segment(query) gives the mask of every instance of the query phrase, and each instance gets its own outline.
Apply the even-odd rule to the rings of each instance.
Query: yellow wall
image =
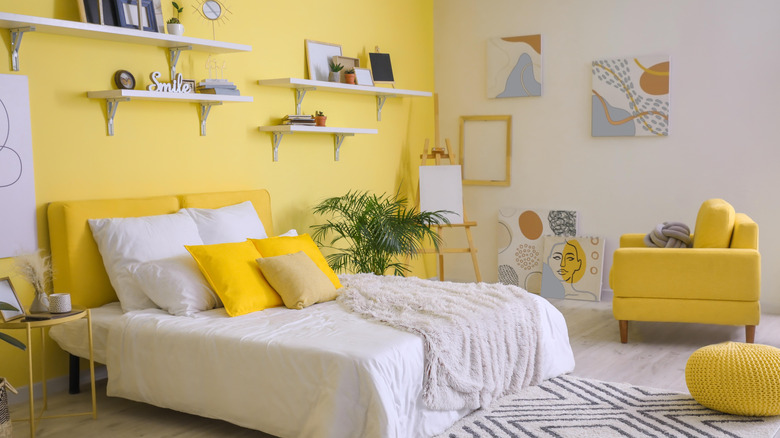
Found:
[[[433,137],[433,100],[429,98],[387,99],[380,122],[376,120],[376,105],[373,97],[316,91],[307,93],[302,110],[308,114],[323,109],[331,126],[379,129],[379,135],[358,135],[344,139],[339,163],[334,161],[332,136],[299,134],[284,137],[279,152],[280,162],[272,162],[271,135],[257,131],[260,125],[274,124],[285,114],[294,113],[294,91],[260,86],[256,80],[283,77],[306,77],[304,39],[341,44],[345,56],[359,57],[363,66],[368,66],[368,53],[376,46],[391,55],[397,88],[433,91],[433,0],[398,0],[391,2],[344,0],[336,2],[261,2],[254,0],[231,0],[223,3],[230,9],[229,20],[215,27],[217,40],[252,45],[252,52],[215,56],[227,64],[226,77],[238,85],[243,95],[254,96],[254,103],[230,103],[211,109],[206,137],[199,136],[198,106],[191,103],[151,102],[120,103],[115,120],[115,137],[106,136],[105,102],[86,98],[86,91],[111,89],[113,72],[124,68],[135,75],[138,90],[150,83],[149,73],[159,71],[168,79],[167,49],[34,32],[25,34],[21,48],[21,71],[11,72],[7,31],[1,31],[0,72],[29,76],[34,164],[40,247],[48,248],[45,206],[55,200],[93,199],[258,188],[270,189],[276,233],[292,228],[305,232],[315,221],[310,208],[324,197],[340,195],[351,189],[368,189],[379,193],[392,192],[400,185],[416,188],[416,165],[425,137]],[[77,1],[39,0],[32,2],[0,0],[0,11],[78,21]],[[181,16],[186,36],[211,39],[212,27],[195,11],[200,0],[176,0],[185,9]],[[22,353],[4,344],[0,346],[0,372],[18,386],[27,381]],[[206,52],[182,52],[177,69],[186,79],[205,79]],[[50,376],[65,374],[67,360],[60,352],[48,365]],[[31,288],[15,280],[25,306],[32,300]],[[0,278],[11,273],[11,260],[0,260]],[[163,0],[166,19],[173,14],[169,1]]]

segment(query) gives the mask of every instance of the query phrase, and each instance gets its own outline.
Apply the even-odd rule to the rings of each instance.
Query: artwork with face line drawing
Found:
[[[602,280],[603,258],[605,243],[602,237],[579,237],[545,236],[544,240],[543,265],[541,295],[547,298],[569,299],[589,301],[600,301]]]
[[[577,232],[577,212],[568,210],[536,210],[505,207],[499,209],[497,235],[498,259],[498,279],[500,283],[516,285],[532,293],[540,293],[542,282],[542,255],[544,248],[544,235],[569,236],[575,236]]]

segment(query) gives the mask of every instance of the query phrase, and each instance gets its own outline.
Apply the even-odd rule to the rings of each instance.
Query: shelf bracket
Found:
[[[302,87],[298,88],[295,88],[296,95],[295,99],[296,105],[296,115],[301,115],[302,113],[301,107],[304,98],[307,91],[312,90],[316,90],[316,87]]]
[[[396,97],[392,95],[378,95],[376,96],[377,102],[377,121],[381,121],[381,115],[383,106],[388,96],[389,97]]]
[[[171,80],[175,79],[176,75],[176,67],[182,50],[192,50],[192,46],[183,46],[179,47],[169,48],[169,60],[171,76]]]
[[[285,133],[281,132],[273,132],[273,140],[272,138],[273,144],[273,160],[274,162],[278,162],[278,149],[281,141]]]
[[[107,128],[109,137],[114,135],[114,120],[117,109],[120,102],[125,101],[129,101],[129,98],[119,98],[117,99],[106,99],[107,117]]]
[[[212,106],[217,105],[221,105],[224,103],[220,101],[218,102],[200,102],[200,136],[206,136],[206,126],[208,117]]]
[[[13,71],[19,71],[20,66],[19,63],[19,51],[22,39],[24,32],[35,31],[35,26],[26,26],[28,27],[10,28],[11,42],[11,53],[12,67]]]
[[[340,148],[342,144],[345,137],[346,136],[354,136],[354,134],[334,134],[334,160],[339,162],[339,158]]]

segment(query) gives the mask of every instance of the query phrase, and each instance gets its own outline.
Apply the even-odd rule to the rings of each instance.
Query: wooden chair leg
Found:
[[[745,328],[746,339],[746,343],[754,343],[755,337],[755,332],[756,326],[754,325],[746,325]]]
[[[628,339],[628,321],[626,320],[620,320],[619,322],[620,334],[621,343],[626,344]]]

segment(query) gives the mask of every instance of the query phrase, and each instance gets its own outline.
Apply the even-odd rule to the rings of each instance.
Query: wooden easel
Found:
[[[436,225],[436,232],[442,239],[442,232],[443,228],[464,228],[466,233],[468,244],[468,248],[450,248],[428,249],[421,251],[424,253],[436,253],[438,256],[439,280],[443,282],[444,276],[444,254],[453,253],[470,253],[471,255],[477,283],[482,281],[478,263],[477,254],[477,250],[474,244],[471,229],[471,227],[478,225],[475,221],[468,221],[464,204],[463,213],[463,223]],[[445,145],[443,148],[439,147],[433,147],[429,153],[428,149],[430,140],[426,138],[423,152],[421,155],[421,166],[426,166],[429,159],[434,159],[434,165],[438,165],[442,164],[442,159],[448,159],[450,164],[458,164],[454,153],[451,148],[449,139],[445,139]],[[435,104],[435,117],[438,125],[438,103],[436,99]],[[438,128],[436,134],[438,142]]]

